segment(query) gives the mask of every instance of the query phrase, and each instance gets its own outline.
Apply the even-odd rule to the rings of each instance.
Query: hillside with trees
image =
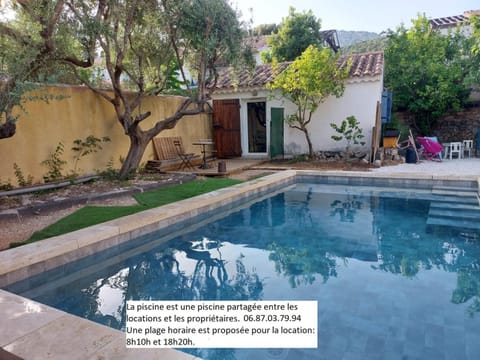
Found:
[[[353,31],[337,30],[337,33],[340,45],[343,49],[357,43],[363,42],[376,39],[381,38],[381,35],[373,32],[359,31]]]
[[[346,47],[342,46],[341,49],[342,53],[348,54],[363,53],[377,51],[384,51],[387,45],[387,37],[380,37],[368,40],[356,42]]]
[[[386,44],[386,37],[373,32],[359,31],[352,31],[336,30],[342,53],[350,54],[355,53],[361,53],[375,51],[384,51]],[[254,36],[273,35],[277,38],[277,42],[279,42],[279,29],[283,27],[283,24],[263,24],[254,28],[252,32]],[[303,24],[298,26],[307,29],[305,17],[305,14],[291,13],[290,21],[303,22]],[[291,41],[296,44],[300,42],[298,36],[291,36],[289,37],[295,40]],[[308,43],[312,42],[317,43],[319,39],[320,38],[309,39]],[[271,53],[270,56],[265,58],[266,62],[270,62]],[[297,31],[294,33],[298,34],[300,32]],[[294,53],[298,56],[300,53]],[[321,31],[319,27],[317,31]],[[278,43],[274,45],[278,47]],[[312,32],[306,32],[310,34]],[[284,33],[283,37],[286,37]],[[303,48],[306,45],[302,45]]]

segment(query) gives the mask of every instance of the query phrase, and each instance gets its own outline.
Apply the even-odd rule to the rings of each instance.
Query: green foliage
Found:
[[[270,48],[261,52],[260,55],[261,62],[264,64],[272,63],[273,61],[272,53],[271,48]]]
[[[274,81],[268,85],[270,89],[280,91],[282,95],[288,98],[298,106],[300,112],[297,113],[297,117],[293,116],[294,122],[305,122],[309,120],[301,115],[305,112],[313,113],[326,98],[332,95],[339,97],[344,93],[344,82],[348,75],[348,67],[340,68],[337,63],[339,57],[328,48],[319,49],[310,45],[300,57],[295,60],[288,68],[278,75]]]
[[[336,141],[346,140],[346,153],[349,154],[352,144],[356,145],[361,144],[362,146],[366,143],[360,140],[364,138],[362,130],[359,126],[359,121],[353,116],[348,116],[339,126],[334,123],[329,124],[339,135],[332,135],[331,138]]]
[[[42,85],[35,83],[35,84],[28,81],[15,81],[11,80],[5,82],[4,86],[0,86],[0,139],[12,137],[16,131],[16,122],[22,114],[28,113],[23,105],[28,102],[39,101],[43,101],[47,103],[52,100],[60,100],[66,98],[63,95],[57,96],[35,91],[42,89]],[[0,69],[0,82],[2,78],[2,73]],[[15,110],[20,110],[16,112]]]
[[[29,78],[64,79],[74,75],[74,81],[84,84],[114,107],[118,122],[130,140],[130,148],[120,171],[120,176],[125,177],[136,171],[149,141],[165,129],[172,129],[182,117],[206,112],[210,89],[207,82],[215,79],[217,66],[243,63],[254,64],[251,49],[245,49],[243,38],[246,30],[227,0],[216,0],[108,1],[51,2],[42,0],[24,1],[17,8],[17,17],[21,22],[0,27],[0,40],[7,39],[9,46],[1,53],[9,57],[9,65],[21,65],[14,74],[28,74]],[[165,92],[178,92],[180,87],[185,88],[184,97],[174,112],[154,121],[152,125],[139,131],[143,121],[151,116],[151,111],[143,106],[145,96]],[[187,70],[196,77],[195,84],[190,84],[186,75]],[[176,80],[177,74],[182,74],[181,83]],[[105,90],[104,79],[111,90]],[[26,79],[19,78],[19,84]],[[56,76],[60,71],[62,76]]]
[[[410,128],[408,125],[403,122],[399,120],[398,116],[396,114],[392,114],[390,123],[388,123],[388,127],[391,128],[397,129],[400,133],[400,141],[408,139]]]
[[[0,139],[14,136],[16,129],[15,123],[25,110],[23,105],[27,102],[41,100],[46,102],[55,98],[32,91],[42,89],[42,83],[47,83],[58,80],[65,66],[52,66],[54,54],[48,51],[47,40],[43,37],[47,32],[46,28],[50,26],[49,17],[53,15],[53,10],[51,6],[46,6],[40,1],[32,1],[27,3],[32,11],[22,11],[23,7],[12,2],[13,8],[17,10],[16,18],[0,23],[0,81],[2,85],[0,89]],[[36,21],[42,12],[43,25]]]
[[[199,0],[192,2],[188,2],[183,5],[178,20],[178,27],[183,40],[183,46],[186,58],[190,65],[191,72],[197,75],[200,84],[216,74],[216,64],[231,65],[245,64],[250,67],[254,65],[251,49],[245,46],[243,39],[246,33],[242,23],[238,20],[238,15],[226,0]],[[209,70],[211,74],[205,74],[205,69]]]
[[[181,87],[185,85],[180,79],[180,71],[178,66],[175,61],[173,64],[170,64],[163,69],[163,74],[164,81],[163,88],[158,88],[158,83],[152,88],[160,91],[157,92],[164,94],[177,95],[186,95],[185,90]],[[152,93],[151,88],[147,89],[147,93]]]
[[[19,186],[24,187],[32,185],[33,181],[33,177],[32,175],[28,175],[26,179],[23,173],[23,172],[20,167],[17,163],[15,163],[13,164],[15,176],[19,185]]]
[[[82,2],[82,6],[76,7],[74,15],[71,8],[66,8],[65,17],[61,17],[60,27],[65,30],[65,38],[71,37],[75,44],[81,44],[82,54],[91,55],[100,50],[101,58],[98,62],[112,87],[112,92],[105,92],[95,87],[87,73],[81,77],[82,81],[112,104],[125,134],[130,137],[130,147],[120,170],[120,177],[126,178],[137,170],[149,140],[164,130],[173,128],[182,117],[204,112],[209,90],[206,83],[216,77],[216,66],[236,64],[247,58],[253,63],[252,53],[244,50],[244,30],[235,12],[227,0],[201,0],[195,1],[183,0],[145,1],[136,0],[130,1]],[[186,95],[174,113],[154,121],[152,126],[139,130],[143,121],[151,116],[151,112],[143,106],[144,96],[166,92]],[[64,60],[70,63],[79,75],[81,68],[76,61],[70,61],[70,53],[65,52]],[[187,70],[196,79],[192,85],[186,75]],[[177,74],[181,75],[181,82],[176,81]],[[91,16],[101,11],[102,16]],[[75,58],[79,58],[78,52],[74,51]]]
[[[467,82],[473,88],[477,90],[480,83],[480,15],[472,15],[469,19],[471,24],[472,32],[471,36],[467,39],[467,43],[466,48],[471,51],[466,51],[467,55],[469,53],[468,57],[470,61],[470,71],[468,75]]]
[[[107,164],[106,168],[104,170],[98,171],[97,172],[98,175],[102,177],[102,179],[109,181],[119,180],[120,176],[119,175],[119,170],[114,167],[114,161],[112,157]]]
[[[47,174],[43,177],[45,182],[52,182],[57,181],[63,178],[64,176],[62,173],[64,166],[68,163],[62,158],[64,151],[64,144],[61,142],[59,142],[54,152],[50,154],[48,158],[40,163],[46,166],[48,170]]]
[[[471,26],[472,30],[472,34],[471,36],[472,40],[471,49],[472,54],[476,56],[480,56],[480,15],[471,15],[469,19]]]
[[[9,180],[6,182],[4,182],[0,180],[0,191],[5,191],[12,190],[14,187]]]
[[[286,98],[293,102],[297,107],[297,113],[288,115],[286,119],[290,127],[297,129],[304,132],[309,148],[309,156],[313,158],[313,148],[309,137],[308,126],[312,119],[312,115],[318,108],[320,104],[330,96],[338,97],[342,96],[345,88],[345,81],[348,76],[350,64],[348,61],[346,66],[340,67],[338,63],[339,55],[327,48],[319,49],[313,46],[309,46],[299,57],[280,74],[276,78],[273,82],[268,85],[271,90],[278,91]]]
[[[416,20],[412,21],[413,25],[410,29],[399,27],[396,32],[390,31],[387,36],[388,40],[385,52],[385,86],[394,92],[393,102],[394,108],[398,110],[405,110],[414,115],[416,129],[424,134],[430,133],[438,118],[450,110],[460,110],[468,98],[470,91],[468,79],[475,65],[465,46],[467,42],[464,36],[457,32],[445,36],[432,28],[427,18],[420,15]]]
[[[73,141],[73,145],[71,149],[74,154],[73,161],[74,159],[74,168],[68,178],[74,178],[78,176],[77,169],[78,162],[84,157],[97,152],[103,149],[101,144],[112,141],[109,137],[105,136],[101,138],[96,137],[91,134],[84,139],[77,139]],[[59,142],[54,152],[50,154],[48,158],[40,163],[46,166],[48,170],[47,174],[43,177],[45,182],[51,182],[60,180],[66,177],[63,175],[64,166],[68,163],[63,158],[65,148],[63,142]]]
[[[0,117],[4,118],[6,122],[16,122],[20,116],[12,114],[13,107],[19,107],[23,111],[25,111],[23,105],[25,102],[23,95],[28,92],[39,88],[39,86],[32,83],[26,82],[21,83],[19,82],[12,85],[8,91],[6,91],[2,88],[0,91]]]
[[[256,36],[261,36],[270,35],[278,33],[278,25],[276,24],[263,24],[256,26],[253,30],[253,35]]]
[[[78,162],[81,158],[93,153],[95,153],[102,150],[102,143],[110,142],[112,140],[107,136],[100,138],[98,138],[92,135],[88,135],[85,139],[77,139],[73,141],[74,145],[71,149],[74,153],[74,166],[73,173],[76,174],[77,172],[77,168]]]
[[[296,13],[295,8],[290,7],[288,16],[282,20],[278,28],[278,32],[267,40],[271,48],[271,58],[279,62],[286,61],[292,61],[302,54],[310,45],[321,47],[323,39],[320,34],[320,20],[316,18],[311,10],[301,13]]]

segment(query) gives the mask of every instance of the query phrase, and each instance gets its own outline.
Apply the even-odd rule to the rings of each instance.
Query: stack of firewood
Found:
[[[161,171],[160,168],[162,162],[159,160],[149,160],[144,168],[148,171],[154,172],[158,172]]]

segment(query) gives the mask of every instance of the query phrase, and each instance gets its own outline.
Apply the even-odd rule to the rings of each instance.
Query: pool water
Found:
[[[76,315],[119,329],[125,328],[125,300],[318,300],[318,349],[188,349],[190,353],[210,359],[480,359],[480,241],[478,234],[426,225],[430,201],[418,199],[414,196],[364,196],[365,192],[327,192],[322,185],[299,184],[278,194],[231,213],[225,217],[179,235],[165,244],[149,235],[149,240],[160,243],[150,251],[127,257],[117,257],[104,266],[96,264],[96,271],[82,270],[58,284],[48,284],[21,294]]]

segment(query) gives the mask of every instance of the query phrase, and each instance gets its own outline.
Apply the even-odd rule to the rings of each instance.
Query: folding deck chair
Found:
[[[177,152],[177,154],[181,161],[181,163],[179,167],[180,170],[187,169],[194,171],[194,168],[191,162],[194,157],[195,157],[195,153],[185,153],[182,142],[179,140],[174,139],[173,142]]]
[[[435,141],[430,138],[424,137],[417,137],[417,141],[421,146],[420,156],[426,159],[431,160],[442,161],[441,154],[443,150],[443,146],[439,143]]]

